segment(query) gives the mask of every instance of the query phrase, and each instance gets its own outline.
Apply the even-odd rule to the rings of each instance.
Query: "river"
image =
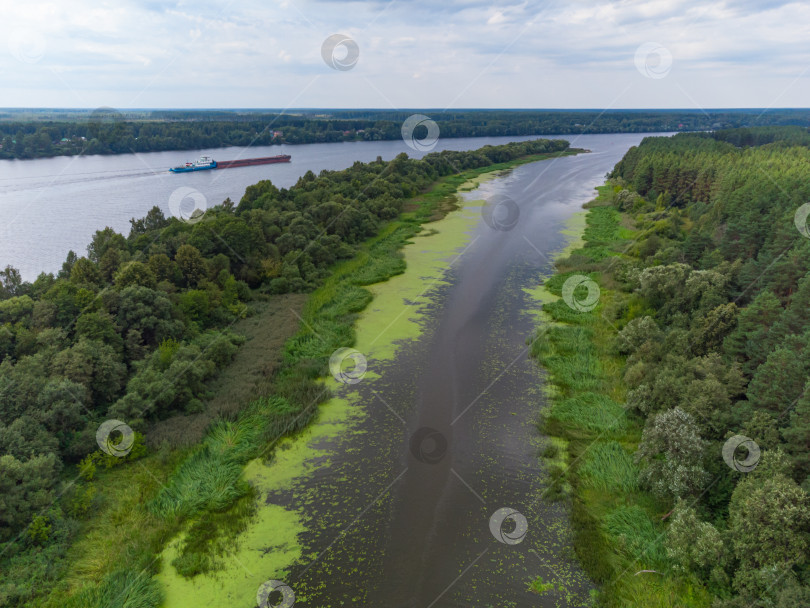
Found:
[[[290,555],[283,579],[296,592],[296,606],[398,608],[483,608],[587,606],[594,586],[574,559],[566,505],[544,497],[549,482],[539,455],[549,440],[539,433],[536,424],[544,403],[542,372],[528,356],[527,340],[536,329],[539,304],[529,292],[552,270],[551,257],[568,242],[562,230],[629,147],[640,142],[641,134],[582,136],[571,143],[592,152],[527,164],[499,175],[464,194],[465,207],[430,225],[405,248],[406,273],[370,288],[376,297],[358,319],[356,348],[368,359],[368,374],[357,384],[336,386],[338,396],[322,407],[319,419],[302,436],[279,444],[272,463],[253,463],[245,473],[265,497],[256,523],[244,534],[226,570],[215,579],[186,581],[166,566],[158,577],[167,592],[166,608],[247,605],[262,579],[280,572],[279,556]],[[518,211],[494,229],[485,221],[480,200],[508,196]],[[505,508],[520,514],[496,525]],[[295,543],[284,531],[295,528]],[[174,548],[162,558],[168,565]],[[509,538],[526,533],[518,543]],[[533,581],[543,592],[530,590]]]
[[[70,249],[83,256],[94,232],[108,226],[125,235],[129,233],[129,219],[143,217],[152,206],[157,205],[169,216],[169,197],[178,187],[192,187],[204,195],[209,206],[218,204],[229,197],[238,204],[247,186],[268,178],[278,187],[291,187],[306,171],[337,170],[347,168],[357,161],[368,162],[380,157],[388,161],[403,152],[420,159],[426,152],[414,151],[401,140],[392,141],[281,145],[248,148],[226,148],[132,154],[61,157],[29,160],[0,160],[0,268],[9,264],[20,270],[25,280],[33,280],[41,272],[58,271]],[[291,163],[179,174],[171,174],[167,169],[197,158],[202,153],[219,160],[287,154],[292,156]],[[466,150],[541,137],[541,136],[439,139],[434,150]]]

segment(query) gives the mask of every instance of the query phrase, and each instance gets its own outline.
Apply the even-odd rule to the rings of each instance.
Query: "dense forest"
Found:
[[[301,111],[291,114],[251,111],[120,111],[110,108],[101,108],[92,112],[72,111],[0,112],[0,159],[44,157],[83,154],[110,154],[241,146],[327,142],[389,140],[400,139],[403,120],[417,111],[341,110]],[[627,111],[543,111],[467,110],[463,111],[419,110],[437,122],[442,138],[486,136],[553,135],[590,133],[694,131],[768,125],[791,125],[810,126],[810,110],[740,110],[701,111],[693,110]]]
[[[388,162],[357,163],[343,171],[307,172],[291,189],[279,189],[267,180],[250,187],[237,205],[228,200],[189,221],[166,217],[156,206],[143,219],[133,219],[127,237],[108,228],[96,232],[83,257],[70,252],[61,270],[24,283],[16,270],[7,266],[0,276],[0,537],[2,542],[0,604],[7,606],[32,605],[63,572],[66,553],[87,518],[104,498],[94,480],[98,471],[125,465],[146,456],[150,425],[175,414],[199,411],[208,393],[207,382],[230,362],[243,339],[229,329],[235,320],[251,314],[251,301],[291,292],[307,292],[324,282],[338,261],[355,257],[361,244],[403,211],[403,204],[442,177],[538,154],[568,153],[568,141],[536,140],[464,152],[432,153],[417,161],[402,154]],[[279,392],[247,408],[248,447],[227,439],[227,449],[207,446],[193,452],[145,513],[137,512],[136,538],[149,540],[141,551],[128,549],[125,560],[131,569],[118,570],[100,587],[90,586],[71,606],[109,606],[100,598],[111,589],[136,589],[141,607],[158,605],[147,571],[154,563],[154,549],[185,517],[212,509],[219,512],[249,493],[239,478],[242,465],[286,429],[307,423],[303,407],[324,391],[315,381],[329,361],[301,340],[294,347],[305,353],[300,364],[281,379]],[[121,419],[135,431],[127,453],[120,457],[98,450],[97,430],[106,419]],[[352,325],[326,324],[339,308],[329,300],[329,310],[319,311],[320,334],[341,345]],[[350,314],[366,306],[368,293],[355,287],[341,289],[336,297]],[[189,549],[189,559],[176,567],[184,572],[203,572],[199,554]],[[402,262],[392,250],[373,259],[400,273]],[[373,272],[373,265],[363,261],[353,280]]]
[[[541,329],[534,350],[561,391],[546,416],[546,430],[568,441],[578,552],[596,580],[603,584],[608,605],[712,606],[716,608],[768,607],[795,608],[810,606],[810,564],[807,559],[810,528],[810,242],[807,219],[810,214],[810,135],[806,129],[788,127],[736,130],[647,138],[619,162],[589,213],[584,247],[558,262],[559,273],[548,284],[558,296],[567,277],[584,275],[602,287],[598,308],[576,313],[561,300],[545,308],[561,324]]]

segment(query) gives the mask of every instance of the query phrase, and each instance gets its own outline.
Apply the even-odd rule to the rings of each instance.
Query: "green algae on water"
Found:
[[[457,193],[459,208],[438,221],[427,224],[402,250],[407,270],[380,283],[367,286],[374,299],[359,316],[356,326],[356,347],[368,360],[370,365],[363,381],[372,381],[380,376],[373,369],[374,362],[392,359],[404,341],[418,339],[422,330],[420,320],[424,315],[423,306],[429,302],[431,288],[446,284],[445,273],[455,259],[462,253],[479,221],[483,200],[466,200]],[[161,570],[156,576],[165,592],[164,608],[203,608],[225,606],[254,606],[258,587],[268,579],[284,580],[284,574],[304,554],[298,538],[306,529],[303,513],[262,500],[255,515],[234,541],[231,552],[216,558],[219,568],[214,572],[188,579],[180,576],[171,564],[178,555],[184,538],[183,532],[168,544],[161,555]],[[354,427],[364,418],[364,406],[355,390],[329,377],[323,381],[337,395],[322,405],[315,421],[295,437],[285,438],[277,445],[269,462],[257,458],[248,463],[243,472],[244,478],[264,496],[290,487],[294,482],[310,475],[316,467],[328,466],[331,440],[358,432]],[[474,190],[480,183],[497,177],[497,172],[479,174],[458,187],[458,191]]]

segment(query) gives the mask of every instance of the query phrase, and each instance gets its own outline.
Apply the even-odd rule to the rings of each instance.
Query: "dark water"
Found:
[[[403,344],[393,361],[368,361],[381,378],[355,385],[368,414],[358,434],[347,435],[333,446],[336,455],[310,478],[300,481],[290,493],[269,496],[267,500],[295,506],[305,514],[309,531],[303,535],[306,557],[290,572],[290,581],[302,606],[368,606],[388,608],[586,606],[593,586],[573,559],[565,505],[542,499],[548,482],[538,455],[546,441],[534,425],[544,404],[541,372],[527,356],[527,342],[537,323],[527,312],[537,306],[524,291],[552,268],[548,256],[565,244],[560,232],[566,219],[592,197],[606,174],[640,135],[582,137],[575,145],[591,149],[593,153],[525,165],[481,186],[472,199],[505,194],[519,206],[519,219],[511,231],[494,230],[481,220],[475,231],[471,245],[447,272],[448,283],[429,292],[421,338]],[[490,517],[505,506],[524,515],[529,529],[518,545],[499,542],[490,530]],[[541,595],[528,590],[529,583],[539,578],[554,587]],[[411,438],[423,427],[432,429],[414,451]],[[510,534],[514,526],[507,523],[502,529]]]
[[[157,205],[169,216],[169,197],[179,187],[193,187],[206,196],[208,206],[220,204],[227,196],[237,203],[248,186],[267,178],[279,187],[289,187],[308,171],[335,170],[347,168],[357,161],[370,162],[379,156],[388,161],[403,152],[420,159],[424,153],[414,151],[401,140],[394,141],[268,146],[245,149],[228,148],[104,156],[80,156],[30,160],[0,161],[0,267],[10,264],[20,270],[26,279],[32,280],[42,271],[51,272],[59,269],[69,249],[83,256],[95,230],[109,226],[126,235],[129,231],[131,218],[142,218],[150,208]],[[219,160],[275,155],[283,153],[292,155],[292,163],[178,174],[171,174],[168,169],[205,153]],[[495,137],[460,139],[440,139],[433,151],[475,149],[488,144],[495,145],[541,137]]]

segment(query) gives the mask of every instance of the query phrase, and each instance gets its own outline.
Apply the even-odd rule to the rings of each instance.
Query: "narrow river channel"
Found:
[[[594,194],[594,188],[640,135],[584,137],[573,146],[591,149],[590,153],[528,164],[482,181],[477,188],[464,194],[465,204],[442,221],[426,225],[425,232],[406,247],[407,273],[370,288],[376,297],[357,322],[357,348],[368,360],[368,374],[358,384],[334,385],[338,396],[323,407],[319,420],[303,436],[279,445],[275,460],[249,467],[246,476],[264,492],[259,522],[244,537],[232,564],[216,583],[185,582],[167,566],[159,576],[168,592],[166,606],[221,606],[226,598],[238,607],[275,568],[285,565],[284,580],[296,594],[295,606],[401,608],[587,606],[593,585],[574,559],[565,504],[542,498],[548,483],[539,454],[546,442],[535,426],[544,404],[542,372],[527,353],[527,342],[536,327],[539,303],[527,292],[552,270],[550,258],[566,244],[565,224]],[[485,220],[481,200],[508,197],[514,213],[496,217],[496,229]],[[497,525],[502,509],[512,509],[525,518],[525,529],[512,517]],[[294,542],[284,533],[292,521],[298,527]],[[289,556],[289,564],[267,561],[272,554]],[[529,589],[532,582],[544,586],[543,594]]]

